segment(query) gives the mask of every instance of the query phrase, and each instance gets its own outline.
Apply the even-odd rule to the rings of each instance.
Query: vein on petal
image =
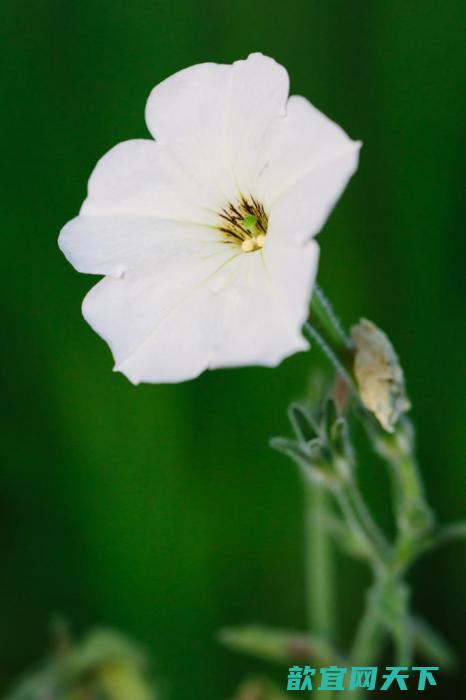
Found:
[[[338,151],[316,160],[306,171],[298,176],[290,183],[278,194],[270,205],[271,209],[284,196],[304,179],[319,169],[327,166],[352,153],[357,151],[361,145],[360,141],[349,142],[346,147]]]
[[[156,325],[142,341],[122,360],[115,365],[114,371],[121,371],[124,365],[128,363],[132,358],[135,355],[155,336],[164,322],[173,314],[177,311],[180,306],[184,303],[188,296],[195,294],[200,289],[215,275],[241,254],[241,252],[236,253],[225,261],[217,268],[210,273],[193,288],[187,291],[159,320]]]

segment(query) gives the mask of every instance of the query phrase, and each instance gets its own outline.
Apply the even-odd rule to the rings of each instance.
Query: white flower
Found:
[[[230,65],[207,63],[184,69],[154,88],[146,106],[146,120],[153,139],[128,140],[116,146],[100,160],[90,178],[87,197],[78,216],[63,227],[58,244],[68,259],[80,272],[106,275],[83,300],[83,316],[108,343],[116,361],[115,370],[123,373],[133,382],[175,382],[195,377],[205,369],[254,364],[274,366],[285,357],[309,346],[300,331],[306,318],[318,260],[318,246],[313,239],[357,166],[359,143],[351,141],[343,131],[299,95],[288,98],[289,81],[286,69],[259,53]]]

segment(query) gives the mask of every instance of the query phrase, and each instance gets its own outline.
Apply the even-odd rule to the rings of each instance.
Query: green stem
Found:
[[[353,504],[358,517],[379,553],[382,558],[387,558],[390,553],[390,548],[385,536],[378,526],[368,508],[359,489],[359,487],[355,479],[351,477],[348,482],[348,492]]]
[[[380,606],[380,589],[378,583],[374,583],[372,587],[367,594],[366,606],[361,618],[359,624],[350,653],[350,660],[352,664],[364,666],[371,666],[378,660],[382,638],[382,628],[380,622],[379,610]],[[364,689],[356,689],[348,692],[348,697],[352,700],[358,700],[364,697],[365,693]]]
[[[333,557],[331,537],[326,524],[329,505],[329,496],[325,490],[304,478],[306,493],[306,570],[307,604],[309,624],[311,631],[330,641],[335,633],[335,593],[333,588],[334,574]]]
[[[398,533],[394,551],[373,519],[351,471],[335,494],[348,526],[373,569],[375,582],[369,593],[366,606],[352,647],[351,662],[367,666],[377,660],[383,630],[390,632],[395,644],[397,665],[411,664],[413,638],[409,613],[409,590],[401,578],[405,570],[432,537],[432,514],[425,498],[422,480],[416,463],[414,445],[414,431],[409,419],[398,420],[394,434],[386,433],[371,414],[363,406],[353,380],[353,348],[330,304],[318,287],[312,297],[310,319],[303,328],[322,349],[338,372],[343,376],[359,401],[358,412],[376,449],[388,462],[393,477]],[[332,605],[328,584],[332,574],[325,559],[328,544],[324,538],[329,535],[323,526],[315,527],[316,518],[315,509],[323,507],[315,499],[309,502],[309,509],[314,507],[314,516],[309,524],[311,528],[308,570],[310,610],[311,621],[314,628],[326,636],[330,635],[328,607]],[[352,698],[362,696],[356,690]]]
[[[412,625],[409,613],[410,595],[409,588],[404,581],[396,577],[394,579],[388,571],[387,575],[381,587],[382,593],[380,601],[380,611],[383,618],[384,626],[390,631],[395,647],[395,663],[400,666],[410,666],[412,662],[413,632]]]
[[[412,454],[401,454],[399,457],[392,460],[392,466],[398,483],[396,488],[399,495],[399,507],[398,511],[399,525],[401,531],[413,535],[424,532],[431,525],[432,517],[424,496],[424,488],[419,473],[417,463]]]
[[[353,381],[351,375],[351,369],[349,360],[345,349],[341,353],[336,351],[326,336],[319,327],[309,321],[304,324],[304,330],[311,339],[316,342],[326,356],[334,367],[339,375],[345,379],[349,386],[353,386]]]
[[[360,549],[373,570],[374,575],[379,575],[383,569],[384,565],[384,561],[382,556],[379,552],[375,543],[366,529],[355,511],[354,506],[351,500],[346,486],[335,492],[335,496],[343,516],[345,519],[348,527],[354,538],[359,544]]]
[[[409,590],[405,585],[401,584],[398,591],[399,603],[399,615],[397,627],[394,633],[394,637],[396,653],[396,664],[400,666],[410,666],[412,662],[412,636],[409,612]]]
[[[414,430],[409,420],[405,418],[397,427],[394,434],[379,434],[375,441],[376,449],[386,460],[390,468],[393,479],[393,491],[398,533],[392,570],[395,575],[404,571],[415,558],[429,539],[433,524],[433,515],[425,497],[424,489],[414,452]]]
[[[304,477],[303,481],[305,489],[306,505],[305,511],[306,551],[306,575],[307,611],[310,632],[319,636],[330,643],[334,636],[336,624],[335,613],[335,580],[334,557],[332,537],[327,524],[330,507],[330,494],[325,490]],[[326,691],[321,694],[327,700],[331,700],[335,697],[333,691]],[[315,659],[315,664],[319,666],[327,664],[323,659]]]
[[[312,294],[309,321],[305,324],[304,329],[320,346],[340,374],[352,385],[352,367],[353,363],[351,342],[334,312],[330,303],[326,298],[321,289],[317,287]]]
[[[374,662],[377,658],[379,650],[380,636],[381,632],[379,614],[378,614],[380,603],[379,588],[378,584],[374,584],[367,594],[367,603],[359,624],[353,644],[350,656],[351,662],[360,665],[369,665]]]
[[[331,303],[319,286],[316,286],[311,300],[311,314],[313,322],[315,317],[316,322],[325,328],[325,332],[333,341],[331,346],[340,346],[347,349],[351,349],[351,342],[339,319],[334,311]]]

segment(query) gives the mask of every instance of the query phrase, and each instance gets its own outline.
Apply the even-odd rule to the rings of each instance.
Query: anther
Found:
[[[254,250],[255,246],[253,239],[249,238],[246,238],[242,243],[241,247],[244,252],[250,252]]]

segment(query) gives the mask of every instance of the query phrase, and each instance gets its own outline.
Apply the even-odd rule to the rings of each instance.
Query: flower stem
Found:
[[[314,290],[311,302],[311,314],[316,316],[320,324],[326,328],[326,332],[339,344],[351,350],[351,342],[340,321],[333,309],[331,302],[325,295],[322,289],[317,285]]]
[[[340,374],[345,377],[351,386],[352,382],[352,348],[350,339],[346,334],[330,303],[320,288],[316,287],[312,295],[309,321],[305,324],[304,329],[320,346]]]
[[[374,584],[367,594],[367,598],[366,607],[360,621],[350,654],[351,662],[360,665],[370,665],[377,657],[378,648],[380,637],[380,626],[378,612],[380,604],[378,584]]]
[[[395,575],[404,571],[427,542],[434,523],[432,512],[426,500],[423,484],[414,453],[414,430],[409,420],[405,418],[397,427],[394,434],[379,434],[375,442],[376,449],[389,465],[393,480],[393,493],[398,532],[392,569]]]
[[[320,289],[316,287],[312,297],[310,318],[304,327],[305,332],[319,345],[355,396],[354,408],[376,450],[389,464],[394,486],[397,532],[395,544],[389,543],[371,514],[355,477],[354,461],[349,454],[338,452],[333,471],[341,476],[341,483],[332,489],[346,525],[359,554],[365,558],[372,569],[374,582],[368,593],[366,603],[350,653],[350,662],[360,665],[372,665],[377,661],[383,637],[388,633],[394,641],[397,665],[408,666],[412,663],[413,640],[412,623],[409,612],[410,600],[409,589],[402,578],[406,570],[414,560],[435,538],[432,513],[425,498],[423,482],[415,459],[414,430],[408,417],[398,417],[394,425],[386,429],[366,407],[357,390],[353,371],[354,349],[350,339],[343,329],[330,304]],[[308,545],[307,564],[309,616],[312,629],[329,640],[334,632],[334,573],[328,538],[331,534],[325,523],[332,519],[326,499],[331,495],[312,484],[307,484],[308,494]],[[362,697],[363,690],[350,691],[351,700]]]
[[[329,506],[329,496],[324,489],[306,479],[304,483],[306,491],[306,569],[308,618],[311,631],[328,640],[332,639],[335,629],[335,603],[333,586],[334,574],[332,544],[326,523]]]
[[[410,666],[412,662],[412,635],[410,626],[409,607],[409,591],[406,585],[400,585],[398,588],[398,611],[399,613],[394,637],[396,654],[396,663],[400,666]]]
[[[348,491],[356,512],[369,537],[380,554],[382,558],[387,558],[390,552],[390,548],[385,536],[373,518],[357,484],[356,481],[352,475],[348,483]]]
[[[336,625],[335,612],[335,585],[334,554],[332,550],[331,534],[328,529],[327,523],[330,506],[329,494],[321,487],[304,477],[303,481],[306,501],[305,512],[306,556],[305,554],[306,572],[307,611],[310,632],[329,642],[333,639]],[[327,700],[331,700],[334,696],[333,691],[324,691],[323,696]],[[315,665],[326,665],[326,661],[322,659],[315,659]]]

